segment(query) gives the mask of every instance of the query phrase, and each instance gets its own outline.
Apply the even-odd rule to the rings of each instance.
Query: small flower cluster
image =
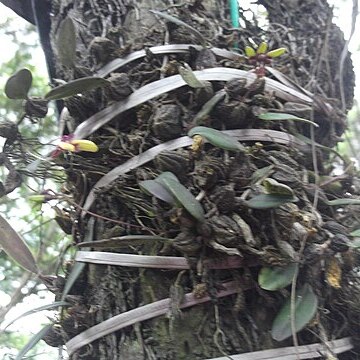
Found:
[[[269,51],[268,51],[268,46],[266,42],[261,42],[258,46],[256,50],[249,46],[245,46],[245,53],[248,59],[249,64],[255,67],[255,71],[258,77],[262,77],[265,76],[265,66],[270,64],[273,58],[278,57],[282,55],[286,52],[286,48],[279,48]]]
[[[76,152],[84,151],[89,152],[97,152],[99,149],[97,145],[93,142],[89,140],[77,139],[75,139],[73,134],[69,134],[71,135],[66,135],[62,136],[61,141],[58,143],[57,148],[53,153],[52,156],[54,158],[61,154],[61,153],[65,151]]]

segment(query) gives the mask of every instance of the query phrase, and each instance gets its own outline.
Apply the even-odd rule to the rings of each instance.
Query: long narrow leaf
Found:
[[[4,218],[0,214],[0,245],[7,254],[17,262],[20,266],[29,271],[34,273],[38,273],[38,268],[35,260],[29,248],[24,241],[19,235]]]
[[[76,247],[82,248],[86,247],[97,248],[122,248],[135,245],[143,245],[144,243],[155,242],[171,242],[173,239],[165,238],[160,236],[152,235],[125,235],[127,236],[115,237],[107,239],[97,240],[90,242],[86,242],[78,243]]]
[[[332,200],[325,202],[330,206],[334,206],[351,205],[360,205],[360,199],[341,198],[340,198],[338,199]]]
[[[53,324],[49,324],[43,328],[36,334],[31,338],[29,342],[25,345],[17,355],[15,359],[16,360],[23,360],[24,356],[32,349],[33,349],[38,342],[46,335],[51,328]]]
[[[162,144],[157,145],[141,154],[133,157],[126,162],[113,169],[101,178],[90,191],[83,207],[84,209],[81,216],[85,216],[86,212],[90,208],[94,201],[96,196],[96,191],[101,188],[110,184],[119,177],[138,167],[143,165],[152,160],[160,153],[167,150],[175,150],[182,147],[190,146],[192,143],[192,138],[185,136],[180,138],[172,140]],[[272,130],[258,129],[239,129],[237,130],[231,130],[221,131],[224,133],[232,136],[241,141],[257,141],[272,142],[282,144],[289,146],[295,146],[304,151],[309,151],[309,147],[300,140],[289,134],[284,132]]]
[[[30,310],[20,315],[14,319],[10,321],[2,331],[4,331],[15,322],[20,319],[26,316],[43,311],[55,309],[62,306],[70,306],[70,304],[64,301],[58,301],[53,303],[44,305]]]
[[[83,271],[86,265],[87,264],[76,262],[73,266],[66,280],[66,281],[61,298],[61,300],[65,300],[65,299],[72,287]],[[87,231],[85,237],[85,241],[89,242],[93,241],[94,229],[95,224],[95,220],[92,216],[88,222],[88,224]],[[85,248],[85,250],[89,250],[89,248]]]
[[[120,114],[165,93],[178,89],[186,84],[180,75],[174,75],[148,84],[135,91],[124,100],[117,102],[95,114],[80,124],[77,128],[74,133],[76,139],[81,139],[87,137]],[[246,78],[249,84],[256,79],[255,74],[242,70],[230,68],[213,68],[196,71],[194,71],[195,76],[201,81],[228,81],[234,78]],[[273,93],[276,96],[286,101],[298,102],[308,104],[312,104],[314,100],[303,94],[285,86],[279,82],[266,78],[265,91]]]
[[[86,330],[73,338],[66,343],[66,346],[69,356],[77,350],[95,340],[133,324],[166,314],[168,312],[171,302],[171,298],[166,298],[117,315],[98,324]],[[207,296],[197,298],[191,293],[189,293],[184,296],[183,302],[180,304],[180,308],[185,308],[209,301],[211,297]],[[221,283],[221,289],[216,295],[217,298],[228,296],[237,292],[238,286],[235,285],[235,282]]]
[[[111,61],[99,70],[97,71],[96,76],[104,77],[126,65],[134,61],[142,58],[146,56],[146,50],[138,50],[122,58],[118,58]],[[170,45],[163,45],[151,47],[149,49],[150,52],[155,55],[178,54],[188,53],[190,48],[194,48],[197,50],[203,49],[203,47],[199,45],[187,44],[172,44]],[[213,47],[209,49],[216,55],[216,56],[236,61],[244,60],[243,56],[235,52],[219,48]]]
[[[56,87],[51,90],[45,95],[45,99],[50,100],[54,100],[63,99],[87,91],[92,90],[96,88],[103,87],[109,84],[110,82],[100,77],[85,77],[83,78],[77,79],[69,82],[63,85]]]
[[[313,125],[313,126],[318,127],[320,126],[316,123],[310,120],[296,116],[291,114],[281,113],[272,112],[268,112],[266,113],[260,114],[258,117],[263,120],[272,121],[277,121],[290,120],[302,122]]]

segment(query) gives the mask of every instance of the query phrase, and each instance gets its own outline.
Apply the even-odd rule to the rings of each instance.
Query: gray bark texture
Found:
[[[313,209],[314,193],[313,180],[303,181],[315,172],[311,155],[288,145],[248,142],[248,151],[239,155],[208,145],[195,155],[188,148],[171,151],[118,178],[108,186],[97,191],[90,213],[82,218],[80,207],[70,209],[74,242],[110,239],[133,234],[160,235],[174,240],[171,244],[154,242],[117,247],[111,245],[102,250],[133,254],[175,256],[185,256],[191,265],[187,271],[119,267],[106,265],[87,265],[70,292],[76,304],[60,317],[60,321],[46,337],[47,343],[61,344],[90,327],[116,315],[155,301],[171,297],[171,306],[167,315],[140,322],[103,337],[81,348],[71,355],[71,359],[151,360],[197,360],[292,345],[292,338],[279,342],[273,340],[270,333],[272,321],[290,292],[289,288],[273,292],[262,290],[256,282],[260,266],[286,265],[301,256],[302,262],[297,285],[310,284],[319,300],[319,311],[312,325],[298,334],[299,344],[357,334],[359,309],[351,298],[360,296],[350,284],[354,269],[345,256],[337,255],[344,277],[341,290],[330,287],[324,279],[326,258],[316,263],[304,260],[302,243],[294,232],[300,227],[308,232],[307,251],[328,241],[328,230],[323,228],[323,223],[339,221],[339,214],[327,205],[322,195],[332,199],[352,191],[350,178],[340,184],[338,189],[320,189],[317,211]],[[210,46],[244,53],[245,46],[266,41],[271,49],[287,47],[287,54],[274,61],[273,67],[297,84],[314,94],[315,109],[308,106],[299,107],[264,90],[263,83],[258,79],[234,95],[224,81],[212,81],[211,96],[187,86],[166,93],[121,114],[88,137],[101,148],[97,154],[78,153],[58,160],[64,166],[68,179],[63,191],[73,195],[74,202],[81,207],[94,184],[113,168],[158,144],[185,135],[203,104],[226,85],[228,92],[201,124],[219,129],[264,129],[311,135],[308,124],[283,122],[261,122],[256,115],[267,109],[288,110],[301,117],[311,118],[319,124],[314,136],[318,143],[330,147],[335,146],[345,129],[345,115],[340,105],[339,59],[344,43],[340,30],[331,24],[332,13],[326,1],[280,1],[258,1],[267,9],[269,25],[264,30],[240,8],[241,28],[232,27],[227,0],[172,0],[53,0],[51,36],[57,78],[67,81],[93,75],[111,61],[150,47],[165,44],[184,44],[201,45],[195,34],[185,27],[149,12],[151,8],[172,15],[199,31]],[[61,118],[67,122],[63,133],[71,133],[85,120],[151,82],[177,74],[179,66],[187,63],[194,70],[218,67],[252,70],[246,61],[222,58],[205,49],[190,48],[188,53],[157,55],[148,50],[146,56],[124,66],[118,71],[120,82],[113,88],[98,89],[63,100],[68,113]],[[202,191],[207,223],[200,225],[182,208],[174,208],[140,190],[139,182],[153,179],[162,171],[172,171],[195,196]],[[259,210],[246,208],[243,200],[262,192],[261,184],[253,181],[253,172],[271,165],[268,177],[295,189],[299,202],[275,209]],[[72,66],[65,65],[58,39],[64,20],[72,19],[76,33],[76,54]],[[246,260],[243,268],[214,270],[205,267],[206,261],[229,255],[232,250]],[[351,107],[354,81],[350,57],[346,55],[343,77],[346,108]],[[180,311],[183,294],[210,295],[210,301]],[[329,176],[329,152],[318,150],[317,155],[320,176]],[[216,296],[224,281],[235,281],[236,294],[222,298]],[[347,212],[342,222],[350,229],[355,218]],[[251,237],[247,232],[244,222],[249,225]],[[329,111],[328,98],[333,107]]]

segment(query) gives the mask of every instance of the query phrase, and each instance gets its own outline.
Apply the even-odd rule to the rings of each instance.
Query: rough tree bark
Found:
[[[107,239],[133,234],[152,234],[174,239],[170,245],[159,243],[129,245],[120,249],[111,244],[105,250],[132,254],[186,256],[192,270],[186,271],[142,269],[89,264],[70,292],[77,303],[60,320],[46,340],[53,345],[62,344],[82,331],[115,315],[164,298],[171,297],[171,309],[166,317],[158,317],[133,325],[95,341],[72,354],[72,359],[202,359],[291,345],[291,338],[280,343],[273,340],[269,331],[274,317],[290,291],[266,292],[257,285],[257,276],[261,265],[285,265],[301,256],[302,262],[298,284],[311,284],[319,299],[319,308],[329,310],[326,314],[320,311],[310,329],[299,333],[299,344],[317,342],[319,333],[322,340],[357,334],[359,309],[351,298],[360,296],[350,284],[354,277],[353,267],[359,262],[354,255],[351,261],[334,250],[344,272],[341,290],[336,290],[325,281],[327,257],[324,252],[321,263],[310,260],[340,231],[327,228],[340,221],[351,230],[355,218],[345,210],[341,215],[326,204],[326,195],[330,200],[350,192],[355,193],[349,173],[336,187],[325,186],[315,191],[313,175],[330,176],[329,152],[317,150],[318,170],[314,169],[311,153],[293,146],[263,141],[260,145],[254,137],[247,150],[239,155],[206,145],[199,153],[184,149],[169,152],[117,179],[108,186],[97,191],[91,212],[82,217],[80,207],[70,208],[74,242]],[[64,156],[61,161],[69,178],[64,190],[73,195],[75,203],[82,207],[89,191],[100,178],[118,165],[160,143],[185,135],[203,104],[226,85],[227,94],[207,116],[202,124],[219,129],[264,129],[311,135],[307,124],[263,123],[256,117],[266,109],[276,109],[312,119],[320,125],[315,134],[316,142],[334,147],[345,130],[345,117],[340,105],[330,98],[339,98],[339,55],[344,44],[341,32],[331,24],[332,13],[326,1],[258,1],[268,9],[270,25],[267,30],[261,29],[254,20],[248,20],[241,9],[242,29],[232,28],[227,1],[207,0],[166,1],[162,0],[69,0],[52,2],[51,38],[57,77],[67,81],[92,75],[112,60],[152,46],[166,44],[199,44],[199,39],[185,27],[148,12],[153,9],[173,15],[199,31],[210,46],[243,52],[245,46],[265,39],[271,48],[286,46],[289,52],[272,66],[315,95],[313,106],[279,97],[264,89],[262,81],[235,82],[214,81],[208,93],[187,86],[166,93],[118,116],[89,137],[101,147],[98,154]],[[71,133],[86,119],[117,101],[122,101],[133,91],[149,83],[178,73],[178,66],[186,62],[194,69],[218,67],[252,69],[242,57],[229,59],[205,49],[190,48],[186,53],[157,55],[148,50],[145,57],[131,62],[120,69],[121,77],[110,76],[116,87],[91,91],[84,96],[74,96],[63,101],[68,113],[63,115],[67,125],[64,132]],[[172,171],[193,194],[201,193],[207,221],[202,227],[184,210],[176,210],[140,191],[138,183],[155,177],[163,171]],[[286,204],[276,209],[260,210],[248,208],[244,201],[263,190],[254,179],[255,170],[268,168],[268,176],[293,188],[300,201],[296,205]],[[59,59],[58,35],[66,18],[72,19],[76,29],[76,60],[73,68],[65,67]],[[236,269],[211,270],[206,264],[232,252],[244,258],[244,265]],[[351,62],[347,56],[344,69],[346,107],[352,103],[353,77]],[[192,291],[198,298],[210,294],[210,301],[179,311],[182,295]],[[235,280],[236,294],[217,299],[222,281]],[[307,240],[304,257],[303,244],[297,231],[305,231]],[[278,73],[272,73],[273,78],[281,80]]]

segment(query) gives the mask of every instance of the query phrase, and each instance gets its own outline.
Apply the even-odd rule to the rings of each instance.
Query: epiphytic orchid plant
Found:
[[[282,55],[286,52],[286,48],[279,48],[269,51],[268,50],[268,46],[266,42],[261,42],[258,46],[256,50],[250,46],[245,46],[245,53],[248,60],[249,65],[255,66],[255,72],[258,77],[262,77],[265,76],[265,66],[271,64],[272,59],[278,57]]]

